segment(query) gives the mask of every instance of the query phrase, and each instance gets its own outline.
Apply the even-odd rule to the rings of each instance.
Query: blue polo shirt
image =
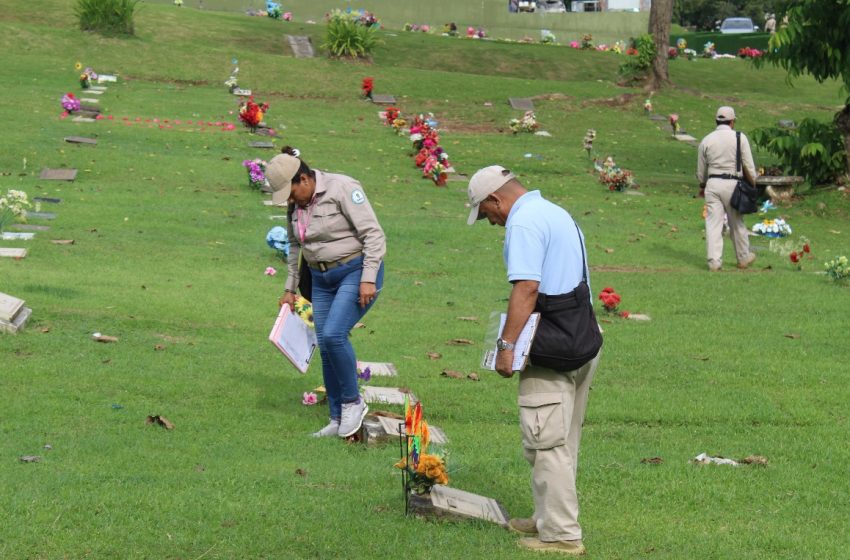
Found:
[[[582,258],[582,240],[574,221],[567,211],[542,197],[539,191],[531,191],[520,197],[514,204],[507,218],[504,257],[509,281],[532,280],[540,282],[538,292],[551,296],[571,292],[582,280],[585,263]]]

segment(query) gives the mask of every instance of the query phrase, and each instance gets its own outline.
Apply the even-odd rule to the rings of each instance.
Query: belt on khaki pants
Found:
[[[337,261],[331,262],[307,262],[309,268],[316,269],[322,272],[325,272],[347,263],[363,255],[362,251],[358,251]]]

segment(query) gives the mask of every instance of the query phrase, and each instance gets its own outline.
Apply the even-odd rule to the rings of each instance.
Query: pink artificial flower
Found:
[[[570,47],[573,48],[577,49],[580,48],[580,45],[578,41],[573,40],[573,41],[570,42]]]
[[[317,404],[318,400],[316,394],[312,392],[304,392],[302,398],[302,404],[306,406],[311,406]]]
[[[267,267],[265,270],[265,275],[272,276],[276,275],[277,272],[275,268],[273,267]]]
[[[68,117],[69,113],[67,111],[63,111],[60,116],[61,119],[64,119]]]

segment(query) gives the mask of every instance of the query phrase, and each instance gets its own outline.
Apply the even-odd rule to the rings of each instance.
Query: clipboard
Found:
[[[522,371],[527,365],[532,344],[540,318],[540,314],[536,312],[530,315],[519,336],[515,343],[514,356],[514,361],[512,367],[513,371]],[[494,344],[493,347],[485,351],[481,366],[485,369],[495,371],[497,349]],[[507,314],[503,312],[500,316],[500,320],[497,337],[501,336],[506,320]]]
[[[314,329],[307,325],[299,315],[292,312],[288,305],[283,305],[271,331],[268,338],[301,373],[306,373],[311,360],[318,345],[317,339]]]

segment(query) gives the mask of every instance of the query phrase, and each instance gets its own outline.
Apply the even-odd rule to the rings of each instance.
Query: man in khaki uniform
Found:
[[[719,107],[716,116],[716,129],[704,138],[698,147],[698,163],[696,175],[706,202],[707,212],[705,223],[705,231],[708,267],[710,271],[719,271],[722,267],[724,213],[728,218],[729,234],[735,248],[738,268],[745,269],[755,260],[756,256],[750,252],[748,230],[740,213],[730,205],[730,201],[740,174],[736,169],[736,133],[734,129],[736,120],[734,109],[727,106]],[[743,174],[751,184],[755,184],[756,172],[749,142],[746,136],[740,133],[740,146]]]

